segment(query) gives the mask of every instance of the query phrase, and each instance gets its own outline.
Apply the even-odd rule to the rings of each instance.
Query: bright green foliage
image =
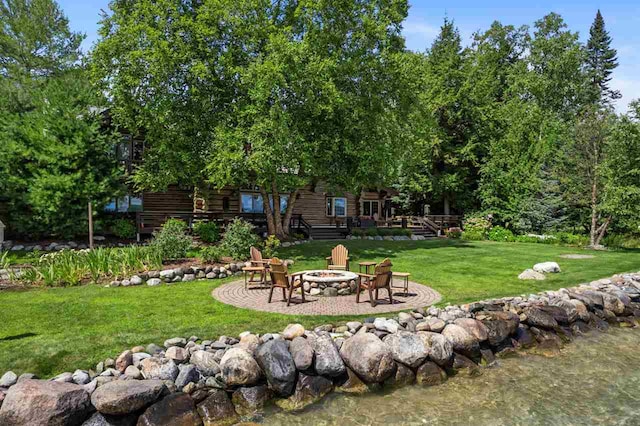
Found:
[[[110,228],[112,233],[116,236],[123,239],[130,239],[136,237],[136,226],[131,220],[127,219],[116,219],[112,224]]]
[[[213,243],[217,242],[220,238],[220,231],[218,225],[214,222],[198,222],[193,225],[193,233],[199,237],[203,241],[207,243]]]
[[[487,218],[479,216],[466,217],[463,223],[463,229],[462,238],[466,240],[476,241],[488,239],[487,238],[488,233],[491,228],[491,222]]]
[[[132,246],[127,248],[98,248],[91,250],[76,251],[72,250],[64,250],[43,255],[32,265],[24,269],[19,280],[31,285],[42,285],[48,287],[57,287],[74,286],[90,282],[97,283],[108,279],[128,277],[132,274],[153,268],[161,267],[162,261],[157,251],[148,247],[138,246]]]
[[[397,154],[405,143],[402,139],[402,87],[396,71],[404,45],[400,27],[408,8],[406,0],[329,2],[251,0],[238,2],[234,0],[187,2],[172,0],[112,1],[112,13],[102,20],[101,39],[93,54],[95,76],[113,96],[115,120],[129,127],[139,126],[147,130],[146,162],[134,178],[140,186],[161,188],[176,181],[198,184],[259,186],[264,196],[272,195],[277,206],[279,193],[294,192],[304,184],[323,180],[333,187],[355,190],[362,185],[384,184],[395,171]],[[270,232],[285,238],[296,196],[290,196],[286,215],[265,205]]]
[[[200,256],[202,260],[206,263],[220,263],[224,255],[224,252],[222,247],[218,245],[215,246],[207,246],[203,248],[200,252]]]
[[[117,191],[119,171],[115,159],[115,138],[100,129],[101,115],[92,112],[104,102],[93,90],[79,61],[81,55],[80,46],[83,36],[69,30],[68,21],[53,0],[6,0],[0,2],[0,193],[8,198],[11,231],[30,236],[53,235],[71,236],[86,231],[87,203],[90,199],[99,207]]]
[[[505,242],[511,242],[515,241],[515,237],[512,231],[501,226],[496,226],[491,228],[487,235],[488,239],[492,241]]]
[[[261,242],[260,238],[255,232],[255,227],[250,223],[239,218],[236,218],[227,225],[220,245],[224,254],[236,260],[247,260],[250,256],[250,246],[261,247]]]
[[[264,242],[264,247],[262,253],[264,258],[273,258],[278,256],[277,249],[280,247],[281,243],[274,235],[270,235]]]
[[[163,260],[168,260],[184,258],[192,244],[192,238],[186,234],[187,227],[185,223],[178,219],[168,219],[159,231],[155,232],[150,246],[157,251]]]
[[[590,30],[590,36],[586,48],[587,53],[586,70],[590,82],[589,99],[590,103],[599,103],[604,106],[609,106],[612,101],[621,98],[620,92],[611,89],[609,86],[613,70],[618,67],[617,56],[617,51],[611,47],[611,38],[605,27],[605,22],[599,9]]]

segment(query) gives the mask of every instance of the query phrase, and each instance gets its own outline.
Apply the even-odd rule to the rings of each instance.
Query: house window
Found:
[[[362,215],[364,216],[373,217],[373,216],[378,214],[379,212],[379,201],[377,200],[363,200],[362,203]]]
[[[229,197],[223,197],[222,202],[222,207],[224,212],[229,212],[230,208],[230,201]]]
[[[264,213],[264,205],[262,196],[259,194],[255,194],[243,193],[241,195],[242,213]],[[284,194],[280,196],[280,209],[281,213],[285,213],[288,203],[289,194]],[[269,199],[270,206],[273,210],[273,199],[270,194]]]
[[[142,198],[137,195],[126,195],[117,199],[113,199],[105,206],[104,210],[108,212],[137,212],[143,210],[143,205]]]
[[[347,207],[347,202],[346,198],[342,197],[327,197],[326,202],[326,215],[330,217],[346,217]]]

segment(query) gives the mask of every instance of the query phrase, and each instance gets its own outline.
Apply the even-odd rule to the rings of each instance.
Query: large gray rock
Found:
[[[216,362],[215,354],[201,350],[198,350],[191,355],[190,359],[190,363],[196,366],[199,372],[204,376],[214,376],[220,372],[220,367],[217,361]]]
[[[384,342],[390,350],[394,360],[402,363],[412,368],[418,367],[426,358],[428,354],[424,340],[414,333],[405,331],[401,331],[389,335],[384,338]]]
[[[0,411],[0,425],[22,426],[43,425],[60,426],[75,425],[79,424],[87,417],[91,410],[90,396],[80,385],[50,381],[32,380],[25,380],[9,388]]]
[[[557,321],[553,317],[553,316],[542,310],[538,308],[529,307],[531,308],[526,308],[522,311],[526,316],[526,323],[531,326],[549,329],[555,329],[558,325]]]
[[[300,324],[295,323],[297,324],[289,324],[284,330],[281,334],[283,338],[289,340],[293,340],[294,338],[304,336],[305,331],[304,327]]]
[[[416,376],[414,372],[408,367],[403,364],[399,363],[394,374],[390,376],[386,381],[385,379],[385,385],[397,387],[400,387],[413,384],[415,382]]]
[[[454,324],[458,325],[464,329],[473,336],[480,342],[482,342],[488,339],[488,331],[483,323],[472,318],[459,318],[454,321]]]
[[[238,417],[233,404],[224,390],[218,389],[214,389],[206,399],[198,405],[197,409],[202,419],[205,426],[235,424],[238,419]]]
[[[132,351],[128,350],[126,350],[120,354],[116,360],[115,364],[115,368],[121,373],[124,373],[127,367],[133,364],[133,355]]]
[[[188,394],[180,393],[175,393],[167,396],[147,409],[139,418],[136,426],[195,426],[202,425],[202,421],[197,412],[193,399]]]
[[[294,394],[287,399],[276,400],[276,403],[279,407],[285,410],[298,410],[319,400],[327,394],[333,389],[333,383],[327,378],[320,376],[310,376],[300,372]]]
[[[478,339],[462,327],[455,324],[448,324],[441,334],[450,341],[455,352],[458,352],[466,355],[473,356],[479,352],[479,343]]]
[[[165,348],[169,348],[173,346],[177,346],[182,348],[185,347],[185,346],[187,342],[185,338],[177,337],[176,337],[169,339],[165,340],[164,344]]]
[[[267,341],[256,350],[256,359],[266,376],[269,387],[282,396],[288,396],[293,392],[295,384],[296,372],[295,364],[292,356],[288,349],[285,341],[281,339]]]
[[[366,383],[380,383],[392,375],[396,368],[390,348],[372,333],[366,333],[362,334],[358,334],[346,340],[341,347],[340,352],[345,363]]]
[[[123,415],[132,413],[153,403],[161,396],[167,388],[161,380],[115,380],[98,387],[91,397],[91,401],[97,410],[101,413],[111,415]]]
[[[319,375],[334,377],[344,374],[346,371],[344,363],[333,340],[330,335],[326,333],[319,334],[314,342],[315,361],[314,364],[316,371]]]
[[[561,272],[560,266],[555,262],[541,262],[543,263],[538,263],[533,266],[533,270],[540,273],[557,273]]]
[[[17,383],[18,379],[18,376],[12,371],[7,371],[0,379],[0,387],[8,387],[12,386]]]
[[[160,358],[153,357],[142,360],[140,364],[140,368],[143,376],[147,379],[169,380],[174,381],[179,373],[178,369],[174,361],[167,358]]]
[[[262,374],[259,366],[256,361],[250,353],[244,349],[240,348],[231,348],[223,356],[220,364],[222,375],[227,386],[245,386],[252,385],[258,382]]]
[[[166,350],[165,357],[172,359],[176,364],[181,364],[189,360],[189,354],[188,350],[177,346],[171,346]]]
[[[545,280],[546,276],[542,273],[536,271],[532,269],[527,269],[518,275],[518,279],[523,280]]]
[[[428,358],[436,363],[440,366],[445,366],[449,364],[453,357],[453,345],[446,337],[441,334],[432,332],[423,331],[416,333],[423,341],[427,350]]]
[[[195,383],[199,381],[200,375],[198,371],[196,366],[191,364],[187,364],[179,366],[179,373],[175,381],[176,387],[180,390],[185,386],[190,383]]]
[[[82,424],[82,426],[135,426],[137,422],[137,415],[135,414],[124,416],[113,416],[102,414],[96,411],[91,417]]]
[[[232,401],[237,413],[241,415],[250,415],[262,411],[265,404],[269,401],[270,395],[269,388],[265,385],[258,385],[260,386],[246,387],[241,387],[232,394]]]
[[[483,311],[483,312],[476,314],[476,319],[481,321],[487,329],[489,343],[493,346],[499,346],[508,341],[508,339],[516,333],[520,321],[518,315],[510,312],[498,311]]]
[[[568,323],[574,323],[578,318],[578,310],[576,306],[568,300],[561,299],[557,299],[550,303],[551,306],[562,308],[566,314]]]
[[[73,382],[80,385],[84,385],[90,382],[91,380],[89,375],[86,371],[77,369],[72,375]]]
[[[313,364],[314,355],[314,351],[312,346],[306,338],[301,337],[297,337],[292,340],[290,345],[289,350],[293,358],[295,366],[298,370],[303,371],[308,370]]]

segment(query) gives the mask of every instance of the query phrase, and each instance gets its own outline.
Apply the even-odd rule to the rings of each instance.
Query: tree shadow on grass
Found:
[[[325,261],[325,258],[331,254],[331,249],[340,243],[348,248],[351,262],[356,262],[361,259],[381,258],[380,260],[387,257],[392,258],[399,256],[407,252],[418,250],[428,250],[441,248],[472,249],[476,248],[467,241],[459,240],[437,239],[439,240],[407,241],[369,240],[319,241],[314,241],[312,245],[303,244],[290,247],[283,250],[287,257],[302,258],[306,261]]]
[[[0,342],[5,341],[10,341],[23,339],[25,338],[37,336],[37,334],[36,333],[28,332],[29,333],[24,333],[16,335],[4,337],[0,338]]]

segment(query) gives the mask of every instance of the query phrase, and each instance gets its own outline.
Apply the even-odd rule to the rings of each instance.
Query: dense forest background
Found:
[[[27,236],[72,235],[86,229],[84,211],[88,200],[100,207],[127,185],[158,190],[171,183],[256,184],[266,193],[293,192],[307,182],[320,179],[354,192],[364,186],[392,185],[400,192],[396,200],[400,213],[453,213],[483,217],[516,233],[571,231],[589,235],[591,245],[598,245],[606,233],[639,233],[640,169],[640,102],[631,103],[628,114],[616,114],[611,104],[621,96],[608,85],[618,64],[601,12],[597,12],[586,44],[553,12],[527,26],[517,27],[496,21],[465,46],[453,19],[445,19],[437,39],[423,52],[407,51],[401,31],[409,9],[406,1],[357,1],[337,8],[322,1],[312,5],[290,1],[194,2],[171,0],[113,1],[101,24],[100,40],[90,53],[80,51],[81,35],[71,32],[63,12],[53,0],[1,0],[0,5],[0,189],[17,232]],[[145,162],[131,176],[123,176],[115,157],[118,136],[104,131],[99,113],[109,106],[116,128],[146,128]],[[288,222],[274,210],[272,228]]]

